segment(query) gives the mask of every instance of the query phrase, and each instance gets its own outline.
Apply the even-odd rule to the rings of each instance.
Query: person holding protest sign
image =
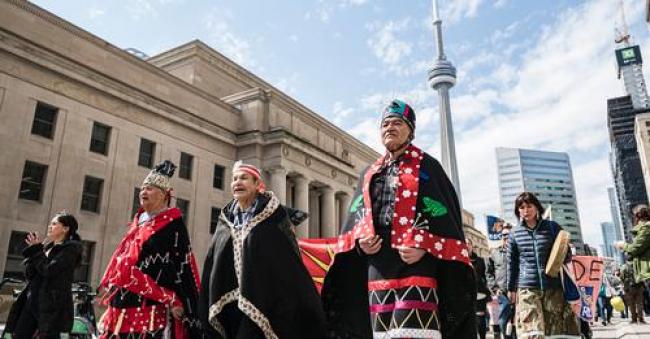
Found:
[[[633,210],[633,214],[635,226],[632,231],[634,237],[632,243],[626,243],[622,241],[615,242],[614,246],[619,249],[624,251],[632,260],[631,267],[626,267],[626,273],[629,274],[628,270],[633,271],[634,279],[634,283],[637,287],[632,290],[634,296],[629,299],[632,314],[632,322],[646,323],[643,317],[643,284],[647,285],[650,280],[650,208],[646,205],[638,205]],[[641,304],[638,310],[635,306],[639,298],[641,300]],[[638,290],[641,297],[635,296]]]
[[[535,195],[529,192],[523,192],[516,198],[514,212],[521,221],[511,233],[508,243],[508,258],[507,285],[511,302],[516,303],[517,313],[516,322],[518,338],[539,338],[552,335],[562,335],[567,338],[579,338],[580,332],[576,318],[569,303],[565,300],[561,281],[559,277],[553,277],[545,274],[547,262],[556,239],[562,229],[557,223],[541,218],[544,209]],[[563,255],[565,264],[572,259],[568,250]]]

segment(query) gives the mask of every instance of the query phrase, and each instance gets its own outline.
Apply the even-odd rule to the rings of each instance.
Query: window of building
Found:
[[[47,172],[48,166],[29,161],[26,161],[23,172],[22,177],[19,195],[20,200],[21,199],[36,201],[41,201],[42,193],[45,179]]]
[[[179,177],[184,179],[191,180],[193,165],[193,156],[187,153],[181,152],[180,160],[179,173]]]
[[[212,207],[211,209],[210,226],[210,234],[214,234],[218,223],[219,217],[221,213],[221,209],[216,207]]]
[[[132,206],[131,217],[133,217],[137,212],[140,206],[139,196],[140,190],[140,188],[139,187],[135,187],[134,190],[132,202]]]
[[[107,155],[109,142],[110,141],[111,127],[104,125],[100,123],[94,122],[91,136],[90,147],[90,151],[101,154]]]
[[[155,153],[156,143],[152,141],[142,138],[140,144],[139,156],[138,161],[138,165],[148,168],[153,168],[153,165]]]
[[[20,231],[12,231],[10,237],[9,243],[3,276],[5,278],[13,278],[23,280],[25,279],[24,272],[24,266],[22,262],[24,258],[22,254],[23,249],[27,246],[25,240],[28,233]]]
[[[84,182],[82,197],[81,208],[83,210],[98,213],[100,212],[101,195],[102,191],[103,183],[104,179],[97,178],[90,176],[86,176]]]
[[[213,187],[219,189],[223,190],[224,188],[224,179],[225,169],[224,167],[219,165],[215,165],[214,167],[213,182]]]
[[[54,134],[54,130],[58,113],[58,108],[41,102],[38,102],[36,105],[34,118],[31,133],[37,135],[47,138],[52,139]]]
[[[81,260],[79,266],[75,270],[73,276],[73,281],[78,282],[84,282],[89,283],[90,281],[91,266],[92,264],[94,254],[95,242],[87,241],[82,241],[82,251]]]
[[[179,198],[177,198],[176,205],[176,206],[181,212],[186,225],[189,226],[189,213],[188,215],[190,202],[187,200]]]

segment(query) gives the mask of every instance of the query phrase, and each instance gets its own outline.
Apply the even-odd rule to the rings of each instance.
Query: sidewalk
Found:
[[[646,339],[650,338],[650,317],[646,317],[645,319],[648,324],[638,325],[640,324],[630,325],[629,323],[629,319],[622,319],[619,317],[612,318],[612,324],[605,326],[599,323],[592,325],[593,339]],[[492,333],[488,333],[486,338],[493,339]]]
[[[645,317],[645,319],[648,324],[636,324],[632,325],[629,323],[629,319],[622,319],[618,317],[612,319],[612,324],[604,326],[599,323],[592,326],[593,338],[609,338],[632,339],[650,338],[650,317]]]

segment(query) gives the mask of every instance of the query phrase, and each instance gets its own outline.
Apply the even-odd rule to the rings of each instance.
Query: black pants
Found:
[[[487,319],[485,314],[481,315],[477,315],[476,319],[477,323],[477,329],[478,335],[480,339],[484,339],[486,338],[487,326]]]
[[[644,302],[643,298],[644,288],[643,284],[632,284],[625,294],[626,302],[630,310],[631,316],[631,322],[643,321],[643,302]]]
[[[25,305],[23,308],[14,330],[13,337],[15,339],[32,339],[37,331],[38,327],[38,321],[36,316],[29,306]],[[60,339],[60,333],[39,333],[37,338],[42,339]]]

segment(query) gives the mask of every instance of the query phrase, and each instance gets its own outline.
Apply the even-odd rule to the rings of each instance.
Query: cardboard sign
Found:
[[[602,281],[604,270],[604,262],[601,257],[589,256],[573,256],[569,268],[574,277],[577,284],[582,293],[582,297],[580,303],[574,304],[574,312],[581,318],[587,321],[593,320],[593,316],[596,311],[596,304]]]

